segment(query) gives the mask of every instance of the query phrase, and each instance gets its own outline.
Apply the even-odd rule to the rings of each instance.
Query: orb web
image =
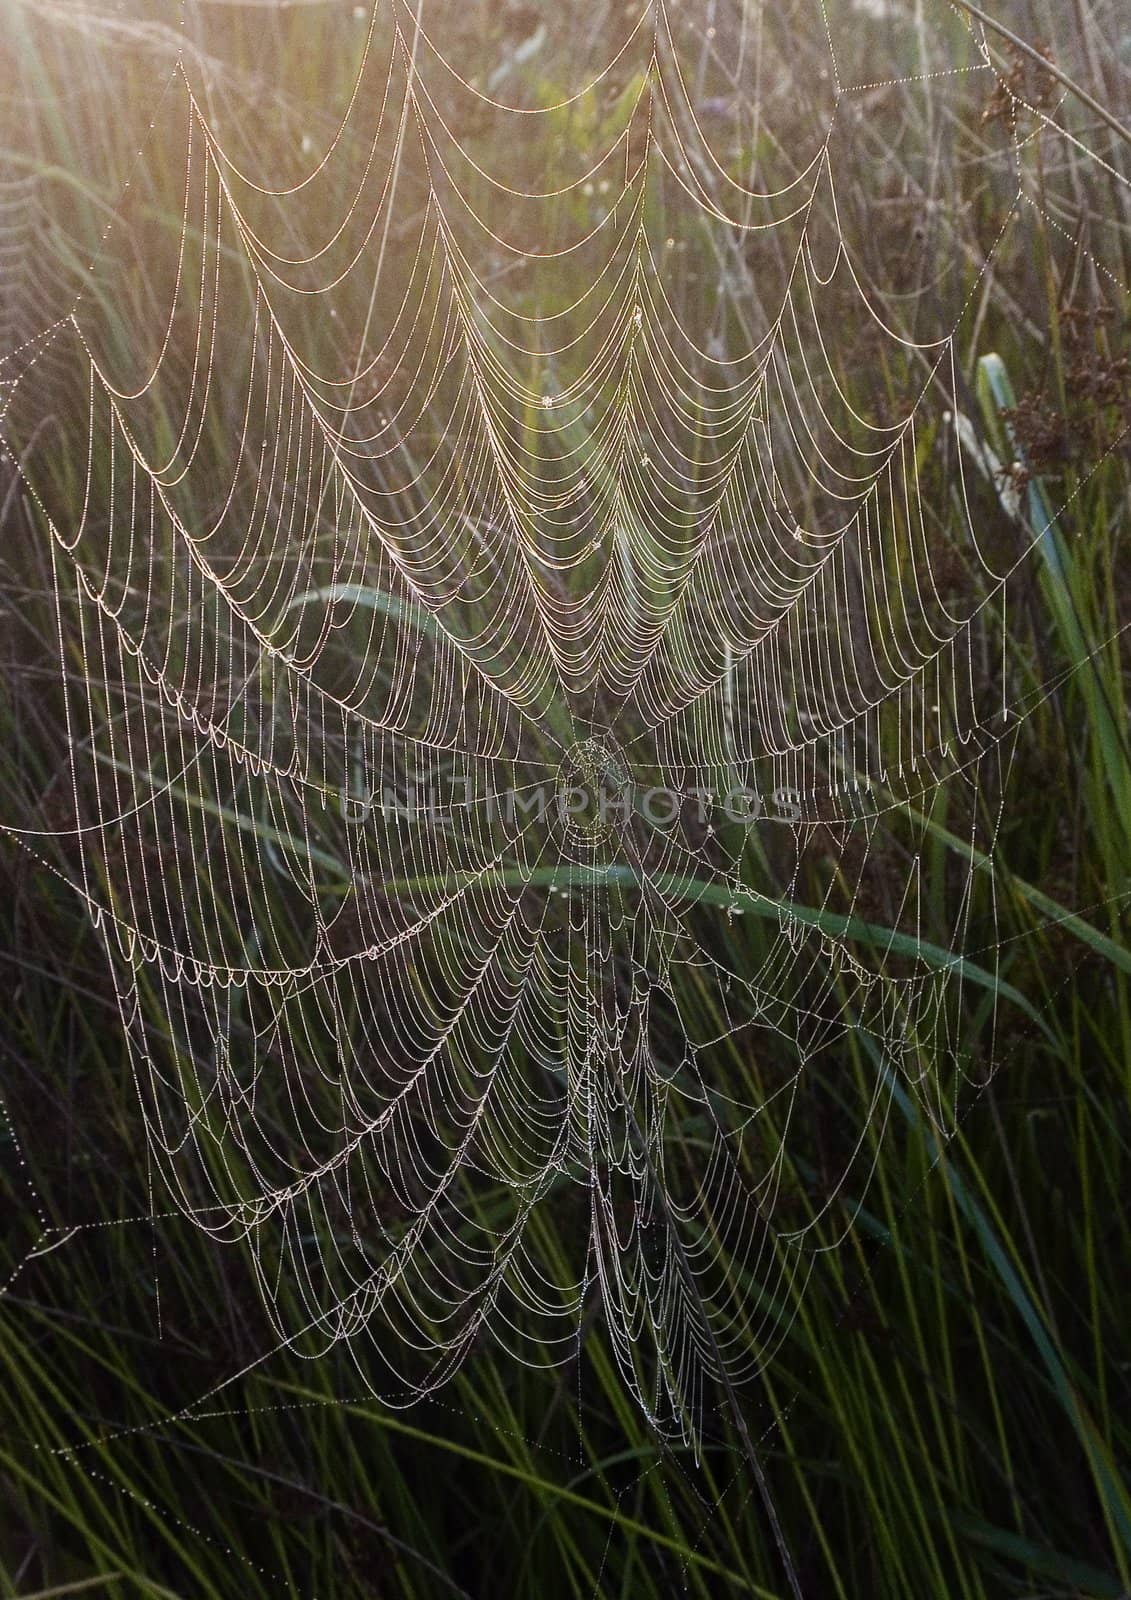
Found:
[[[888,86],[842,80],[835,40],[874,21],[867,6],[807,4],[776,28],[761,7],[657,3],[628,12],[566,93],[541,84],[518,48],[486,85],[464,77],[447,9],[380,0],[341,67],[340,110],[304,130],[284,82],[273,105],[233,110],[222,60],[180,40],[123,196],[80,283],[35,280],[4,308],[3,428],[53,581],[68,767],[38,825],[9,831],[70,883],[104,942],[159,1190],[221,1245],[245,1241],[279,1340],[310,1354],[344,1343],[366,1387],[403,1404],[444,1382],[485,1328],[524,1362],[568,1360],[596,1300],[626,1382],[658,1425],[693,1434],[711,1380],[742,1381],[770,1361],[837,1195],[860,1197],[893,1094],[911,1097],[945,1137],[964,1081],[990,1070],[963,1048],[962,1008],[1009,994],[975,877],[991,873],[1012,730],[1045,690],[1010,704],[988,642],[1051,535],[1009,500],[964,399],[965,347],[1000,233],[974,272],[925,202],[939,264],[930,298],[903,318],[868,274],[867,217],[844,197],[838,165],[888,127],[885,96],[934,94],[948,73],[996,80],[986,39],[938,6],[937,66]],[[946,945],[924,939],[921,869],[939,791],[959,818]],[[800,28],[823,43],[797,110],[775,72]],[[1035,200],[1018,121],[1000,230]],[[20,177],[0,191],[2,237],[32,226],[36,186]],[[545,1247],[548,1207],[584,1242],[569,1262]],[[796,1173],[813,1170],[828,1201],[799,1220]],[[887,380],[859,393],[843,374],[871,361]],[[842,1131],[830,1150],[814,1124],[821,1097]]]

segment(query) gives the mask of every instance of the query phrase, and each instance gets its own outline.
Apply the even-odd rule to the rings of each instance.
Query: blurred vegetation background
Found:
[[[1131,1595],[1131,948],[1125,934],[1131,855],[1125,630],[1131,625],[1128,310],[1131,150],[1027,54],[993,39],[994,74],[973,70],[968,18],[936,0],[828,0],[842,82],[868,86],[839,108],[832,148],[840,222],[866,291],[894,328],[923,343],[958,323],[966,424],[1010,474],[972,473],[973,509],[991,547],[1012,549],[1056,512],[1061,564],[1034,561],[1008,617],[987,603],[979,622],[986,695],[1029,707],[1004,747],[1008,778],[992,873],[971,860],[969,817],[946,789],[927,818],[890,817],[888,846],[922,855],[922,938],[946,945],[955,888],[973,870],[973,918],[1002,953],[1000,992],[966,991],[955,1049],[975,1070],[949,1141],[898,1086],[890,1116],[868,1124],[860,1166],[876,1168],[867,1193],[829,1189],[873,1065],[853,1042],[798,1115],[812,1135],[790,1172],[796,1214],[831,1244],[780,1311],[781,1347],[742,1401],[805,1596],[844,1600]],[[1,838],[0,1216],[11,1281],[0,1303],[0,1595],[99,1593],[206,1600],[254,1597],[787,1595],[788,1587],[721,1394],[700,1451],[658,1442],[621,1386],[598,1314],[585,1322],[574,1361],[530,1369],[484,1340],[440,1394],[400,1413],[363,1398],[346,1348],[311,1362],[288,1350],[223,1386],[275,1341],[239,1248],[215,1248],[174,1210],[145,1226],[153,1179],[104,952],[64,881],[77,873],[72,846],[46,838],[29,850]],[[167,8],[4,0],[0,97],[0,352],[15,349],[85,296],[98,306],[107,349],[144,364],[132,341],[162,291],[137,265],[160,257],[184,145],[161,137],[170,69],[180,51],[229,150],[281,186],[335,130],[357,68],[369,11],[337,4]],[[57,508],[76,505],[78,460],[32,439],[26,461],[0,462],[0,824],[58,827],[64,746],[51,563],[21,464]],[[790,181],[831,105],[826,43],[813,0],[754,4],[763,53],[737,77],[737,10],[672,1],[705,129],[735,173],[757,158],[767,189]],[[553,106],[613,56],[633,27],[633,4],[473,0],[438,7],[447,52],[476,87],[512,105]],[[788,266],[769,251],[723,258],[669,192],[668,299],[727,349],[763,327]],[[1014,1],[993,12],[1126,124],[1131,106],[1131,23],[1118,0]],[[575,177],[615,122],[634,69],[631,53],[608,80],[508,152],[513,184],[534,192]],[[825,306],[840,389],[872,417],[900,416],[925,379],[849,302]],[[932,445],[943,416],[941,392],[918,433],[924,502],[958,594],[984,581],[963,553],[959,497]],[[585,1217],[565,1205],[537,1221],[549,1261],[576,1256]],[[757,971],[770,933],[750,917],[724,932],[739,970]],[[57,415],[86,407],[46,356],[40,379]],[[806,865],[807,904],[826,905],[837,851]],[[898,926],[897,884],[878,875],[869,917]],[[334,330],[313,303],[304,329],[310,348],[333,351]],[[746,1096],[755,1067],[737,1045],[720,1067]],[[489,161],[498,124],[488,114],[461,132]],[[566,305],[585,287],[582,264],[563,261],[556,291]],[[404,214],[423,203],[423,174],[405,162]],[[551,313],[543,274],[525,309]],[[601,213],[600,182],[569,202]],[[30,1257],[46,1225],[57,1248]]]

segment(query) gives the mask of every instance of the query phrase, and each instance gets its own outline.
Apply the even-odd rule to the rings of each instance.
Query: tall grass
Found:
[[[1001,747],[1009,781],[992,863],[971,845],[971,819],[952,786],[891,812],[884,843],[918,855],[925,870],[917,958],[952,964],[953,886],[972,875],[971,928],[986,931],[961,958],[965,978],[957,1048],[972,1080],[949,1138],[854,1028],[796,1118],[809,1132],[788,1165],[791,1215],[818,1249],[774,1306],[781,1344],[742,1404],[805,1596],[849,1600],[1124,1596],[1131,1593],[1131,950],[1124,921],[1131,884],[1131,772],[1127,736],[1128,512],[1126,263],[1131,257],[1124,152],[1074,104],[1048,109],[1080,137],[1040,136],[1043,209],[1010,224],[1020,136],[1036,139],[1040,115],[990,102],[992,79],[928,76],[967,47],[958,15],[906,0],[885,23],[846,3],[831,7],[844,82],[877,83],[836,125],[843,224],[897,326],[919,340],[970,304],[961,334],[964,440],[977,511],[1005,548],[1036,547],[1029,586],[1011,615],[985,606],[982,645],[1006,700],[1030,706]],[[150,1227],[152,1174],[103,952],[68,891],[74,850],[51,840],[3,849],[0,1178],[10,1283],[0,1302],[0,1594],[30,1597],[83,1592],[206,1600],[380,1596],[785,1596],[787,1587],[724,1395],[706,1421],[701,1454],[658,1440],[626,1393],[598,1314],[587,1315],[569,1363],[522,1366],[483,1340],[444,1390],[404,1412],[371,1401],[342,1346],[313,1362],[273,1337],[239,1246],[216,1250],[173,1208]],[[81,14],[6,1],[1,168],[39,183],[22,256],[0,291],[10,343],[65,313],[77,289],[98,302],[108,346],[127,356],[152,285],[112,270],[124,177],[143,171],[129,228],[175,229],[176,149],[148,136],[181,35],[161,16]],[[184,38],[216,119],[245,146],[331,128],[359,43],[349,8],[189,10]],[[48,817],[62,758],[58,639],[41,516],[11,461],[0,484],[0,822]],[[459,15],[469,73],[545,104],[584,74],[583,24],[597,61],[620,24],[614,7],[567,6],[541,45],[537,8],[481,5]],[[778,172],[821,108],[822,39],[807,8],[760,12],[761,115],[744,134]],[[1001,16],[1125,122],[1129,64],[1117,9],[1002,7]],[[774,269],[689,234],[668,292],[701,312],[723,277],[735,340],[750,343],[773,301]],[[909,939],[881,879],[866,913],[829,896],[832,851],[795,885],[792,911],[876,963]],[[896,411],[926,374],[876,348],[863,324],[843,326],[835,378],[848,396]],[[514,154],[530,188],[618,111],[593,101]],[[956,542],[962,514],[932,420],[918,438],[925,496],[940,542]],[[181,798],[217,836],[248,827],[281,860],[312,845],[187,787]],[[585,1220],[563,1183],[560,1201],[532,1218],[536,1247],[549,1266],[576,1260]],[[731,922],[711,926],[740,971],[757,972],[773,934],[751,889]],[[875,1170],[868,1188],[830,1189],[829,1173],[879,1078],[891,1112],[868,1123],[855,1171]],[[747,1100],[773,1067],[734,1041],[714,1058],[721,1088]],[[35,469],[58,505],[82,495],[76,462],[39,453]],[[727,88],[724,51],[704,54],[699,95],[713,105]],[[316,846],[327,895],[348,879],[330,832]],[[999,69],[1024,99],[1047,89],[1003,50]],[[688,883],[685,899],[708,907],[718,891]],[[395,614],[397,600],[373,592],[362,607]],[[1115,374],[1116,389],[1088,388],[1087,373]],[[81,406],[60,382],[55,407]],[[562,304],[579,288],[563,266]],[[691,1118],[672,1137],[694,1146]],[[979,270],[1000,231],[992,272]]]

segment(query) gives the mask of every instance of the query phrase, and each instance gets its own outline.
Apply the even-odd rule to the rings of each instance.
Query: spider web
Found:
[[[463,75],[441,7],[383,2],[362,16],[343,117],[300,135],[283,86],[269,111],[238,105],[214,59],[179,45],[123,197],[78,288],[32,277],[23,300],[4,299],[3,427],[50,559],[70,765],[41,827],[10,831],[71,883],[106,945],[156,1183],[218,1243],[247,1242],[279,1341],[313,1354],[345,1341],[364,1385],[395,1405],[436,1389],[486,1328],[524,1362],[568,1359],[587,1304],[599,1302],[624,1380],[659,1427],[694,1435],[711,1382],[747,1380],[770,1360],[835,1198],[866,1191],[872,1124],[906,1091],[945,1137],[964,1081],[993,1067],[964,1053],[962,1009],[1006,995],[994,922],[973,912],[976,875],[991,874],[1012,730],[1048,686],[1011,705],[986,643],[1049,530],[1010,524],[969,420],[959,344],[998,240],[968,286],[941,230],[934,311],[917,322],[888,315],[836,176],[885,86],[840,81],[836,30],[865,26],[860,7],[796,6],[782,36],[826,40],[788,149],[766,129],[787,107],[771,83],[763,8],[657,3],[626,15],[608,55],[571,90],[531,106],[518,92],[538,34],[486,85]],[[920,867],[939,790],[966,820],[943,945],[925,939]],[[914,95],[945,74],[992,73],[985,39],[962,28],[944,69],[901,84]],[[844,388],[847,346],[896,375],[885,407]],[[832,1153],[819,1144],[802,1090],[817,1083],[850,1128]],[[36,185],[17,175],[0,197],[4,241],[32,225]],[[588,1247],[567,1263],[544,1247],[548,1207],[577,1217]],[[792,1173],[819,1166],[828,1204],[798,1223]],[[561,163],[540,173],[527,155],[557,136]],[[950,486],[945,508],[923,497],[926,470]],[[717,281],[689,293],[692,255]],[[1016,205],[1027,200],[1017,132]]]

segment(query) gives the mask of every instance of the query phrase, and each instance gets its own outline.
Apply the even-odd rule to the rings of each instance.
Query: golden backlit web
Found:
[[[972,271],[932,201],[930,150],[919,197],[934,268],[912,315],[895,258],[876,282],[866,234],[902,203],[878,187],[872,214],[841,193],[841,158],[881,160],[900,100],[994,86],[989,42],[945,5],[925,7],[922,73],[879,84],[841,76],[868,28],[902,25],[891,8],[804,0],[783,23],[761,5],[655,0],[611,21],[567,94],[541,73],[561,22],[540,21],[485,82],[463,75],[450,6],[386,0],[356,15],[357,49],[317,118],[293,104],[286,81],[250,98],[223,67],[223,6],[186,32],[39,5],[37,17],[151,54],[155,101],[93,260],[5,295],[3,425],[54,583],[70,767],[38,829],[15,830],[32,853],[61,843],[68,879],[105,941],[162,1208],[179,1207],[220,1243],[248,1240],[279,1341],[311,1354],[345,1341],[364,1385],[398,1405],[440,1385],[486,1328],[522,1362],[568,1360],[587,1304],[598,1302],[625,1381],[659,1426],[693,1435],[710,1379],[736,1384],[769,1362],[812,1258],[813,1214],[797,1220],[796,1171],[819,1168],[829,1198],[866,1193],[871,1127],[905,1096],[946,1136],[963,1080],[991,1070],[963,1052],[961,1006],[1008,995],[993,920],[970,924],[975,876],[990,873],[1012,731],[1048,686],[1010,704],[987,639],[1008,625],[1010,595],[1055,538],[979,442],[962,376],[977,348],[979,295],[1003,233],[1036,206],[1026,145],[1053,109],[1013,117],[1001,225]],[[964,817],[946,946],[923,939],[920,869],[940,788]],[[37,183],[13,173],[0,202],[6,248],[39,227]],[[830,1156],[800,1103],[816,1083],[849,1133]],[[577,1215],[585,1249],[563,1260],[538,1222],[548,1207]],[[791,39],[808,41],[803,91],[781,78]],[[864,362],[885,379],[849,392],[842,375]]]

